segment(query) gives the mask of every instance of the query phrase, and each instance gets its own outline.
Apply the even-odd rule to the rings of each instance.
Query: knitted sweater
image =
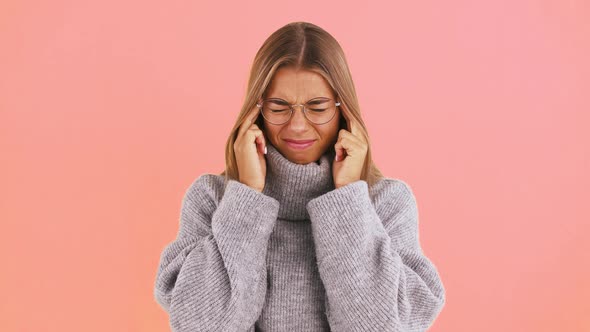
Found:
[[[335,189],[331,171],[333,152],[327,152],[318,161],[303,165],[291,162],[268,143],[266,184],[263,191],[259,192],[238,181],[230,180],[225,184],[223,175],[204,174],[195,180],[186,191],[183,199],[177,236],[162,251],[155,283],[154,298],[169,315],[170,328],[174,331],[339,331],[426,331],[432,324],[445,304],[445,290],[436,267],[424,254],[419,243],[417,203],[410,187],[401,180],[384,178],[371,187],[365,181],[360,180]]]

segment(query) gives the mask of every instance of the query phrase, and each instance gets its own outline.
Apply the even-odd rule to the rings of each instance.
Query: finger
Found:
[[[347,113],[346,116],[348,127],[348,131],[353,134],[353,135],[358,137],[359,131],[358,125],[354,118],[355,117],[350,116],[349,117]]]
[[[342,144],[342,141],[339,140],[334,146],[335,152],[335,160],[337,161],[341,161],[343,160],[345,156],[346,150]]]
[[[339,140],[343,138],[346,138],[351,141],[354,142],[358,143],[365,142],[364,136],[361,134],[357,123],[354,121],[352,122],[351,123],[353,132],[342,129],[339,132]]]
[[[266,140],[263,131],[259,129],[257,125],[253,124],[248,132],[251,137],[252,143],[253,141],[256,146],[257,153],[258,152],[262,154],[266,154]]]
[[[266,143],[266,139],[263,131],[262,130],[258,130],[256,133],[257,138],[260,144],[260,150],[261,154],[266,154],[267,152]]]
[[[238,132],[238,137],[242,136],[251,126],[255,121],[257,117],[259,114],[260,109],[255,105],[250,111],[247,115],[243,123],[242,123]]]
[[[261,145],[261,153],[263,154],[267,154],[267,148],[266,139],[263,131],[262,130],[260,135]]]
[[[355,122],[353,118],[349,123],[350,132],[355,136],[359,135],[358,134],[358,130],[357,126],[356,121]]]
[[[345,130],[341,130],[340,135],[340,140],[345,139],[350,142],[346,145],[348,149],[346,154],[349,154],[348,151],[353,148],[356,150],[363,145],[363,143],[367,140],[365,140],[363,135],[358,131],[358,125],[355,125],[357,126],[353,128],[356,128],[358,135],[354,135],[354,134]]]

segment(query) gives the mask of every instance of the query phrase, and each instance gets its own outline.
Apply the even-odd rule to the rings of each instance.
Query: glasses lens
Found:
[[[288,121],[290,117],[290,109],[288,103],[277,100],[270,100],[264,102],[262,106],[262,113],[264,118],[268,121],[275,124],[280,124],[284,123]]]
[[[316,124],[322,124],[330,121],[333,117],[336,110],[335,101],[328,99],[315,99],[310,101],[306,105],[306,116],[309,121]],[[289,104],[287,102],[279,100],[269,100],[263,102],[262,109],[262,116],[268,121],[274,124],[282,124],[290,120],[291,113]]]
[[[334,115],[336,109],[334,100],[324,99],[318,99],[316,100],[312,100],[307,103],[306,106],[307,113],[306,114],[308,119],[312,122],[318,124],[322,124],[327,122],[331,120]]]

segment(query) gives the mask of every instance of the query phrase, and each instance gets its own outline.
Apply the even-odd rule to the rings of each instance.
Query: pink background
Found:
[[[379,168],[389,177],[402,179],[412,186],[420,209],[420,239],[425,252],[439,269],[447,291],[447,303],[430,331],[590,331],[590,241],[589,176],[590,70],[590,6],[588,1],[392,1],[351,3],[307,1],[279,2],[101,1],[62,1],[40,2],[11,0],[0,3],[0,222],[0,259],[3,264],[0,276],[0,331],[168,331],[168,317],[153,299],[154,279],[161,250],[176,236],[181,200],[186,189],[202,173],[220,173],[224,166],[223,146],[243,99],[249,67],[258,48],[270,33],[289,22],[300,20],[315,23],[332,33],[346,51]]]

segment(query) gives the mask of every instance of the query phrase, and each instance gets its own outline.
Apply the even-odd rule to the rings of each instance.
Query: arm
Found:
[[[224,193],[216,207],[214,185],[215,179],[208,174],[197,179],[185,194],[182,204],[179,229],[176,239],[166,246],[161,255],[154,290],[155,299],[170,316],[170,325],[174,331],[246,331],[252,329],[262,310],[266,294],[266,254],[268,241],[278,214],[279,202],[235,180],[229,180]]]
[[[311,221],[320,275],[326,289],[327,299],[327,316],[331,327],[338,331],[424,331],[430,327],[445,303],[445,289],[435,266],[423,253],[419,243],[418,226],[418,212],[415,198],[407,184],[400,180],[384,179],[375,185],[375,206],[370,197],[367,182],[360,180],[331,191],[310,201],[307,206]]]

